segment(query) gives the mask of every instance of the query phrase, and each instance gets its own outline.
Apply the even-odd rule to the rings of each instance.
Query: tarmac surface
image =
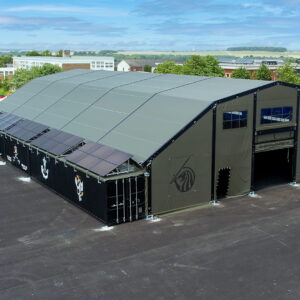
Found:
[[[35,299],[41,300],[54,299],[228,299],[234,300],[257,299],[300,299],[300,187],[292,187],[288,185],[279,185],[260,190],[258,198],[243,197],[224,199],[219,207],[211,207],[164,216],[154,222],[144,220],[120,225],[108,230],[103,224],[34,181],[20,181],[23,173],[9,165],[0,166],[0,300]]]

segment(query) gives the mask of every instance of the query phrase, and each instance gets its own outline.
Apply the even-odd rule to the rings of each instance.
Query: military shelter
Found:
[[[258,189],[267,184],[298,181],[300,177],[300,164],[298,143],[299,103],[299,86],[277,82],[163,74],[153,74],[138,72],[116,72],[81,70],[73,70],[35,79],[0,103],[0,153],[6,159],[63,196],[108,224],[113,224],[141,219],[150,214],[159,214],[194,206],[230,196],[245,194]]]

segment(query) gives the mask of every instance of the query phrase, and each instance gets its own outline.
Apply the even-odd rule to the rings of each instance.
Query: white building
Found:
[[[9,77],[13,75],[15,71],[15,68],[13,67],[4,67],[0,68],[0,80],[2,80],[7,77]]]
[[[79,68],[82,69],[101,70],[114,71],[114,57],[82,57],[78,56],[78,57],[74,56],[68,57],[59,57],[37,56],[22,56],[20,57],[13,57],[13,66],[17,69],[29,69],[36,66],[42,66],[45,64],[51,64],[59,66],[64,70],[77,69]]]

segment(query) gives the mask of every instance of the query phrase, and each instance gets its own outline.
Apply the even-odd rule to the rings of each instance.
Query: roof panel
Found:
[[[7,130],[5,131],[9,134],[19,139],[26,141],[28,141],[39,134],[48,129],[48,126],[43,125],[29,120],[22,120],[18,122],[17,122],[14,126]]]
[[[17,90],[17,93],[14,93],[9,97],[10,101],[2,101],[1,106],[1,110],[8,112],[13,112],[22,105],[26,104],[31,100],[33,96],[38,95],[46,88],[50,85],[54,84],[54,83],[64,79],[80,75],[83,75],[91,71],[88,70],[72,70],[70,71],[62,72],[34,79]],[[22,111],[17,111],[22,115]]]
[[[105,158],[106,160],[111,162],[112,163],[116,165],[121,161],[125,161],[129,158],[127,158],[127,154],[123,152],[119,151],[114,151],[110,153],[110,155]]]
[[[133,154],[133,158],[136,162],[140,163],[145,161],[148,157],[145,157],[145,153],[147,153],[153,149],[159,149],[160,145],[150,140],[145,136],[142,138],[137,137],[132,133],[131,135],[118,132],[119,131],[114,131],[101,140],[101,144],[108,145],[115,148],[120,149],[125,152],[131,153]]]
[[[2,115],[1,113],[0,126],[0,130],[4,130],[15,124],[22,119],[22,118],[13,114],[7,113],[3,113]]]
[[[89,169],[93,172],[102,176],[104,176],[111,172],[112,171],[117,167],[116,165],[106,161],[102,160],[97,164],[95,166],[95,164]]]
[[[118,75],[112,78],[102,79],[97,81],[89,82],[88,82],[84,85],[88,87],[106,88],[110,89],[115,88],[133,83],[138,81],[147,80],[156,77],[161,76],[161,74],[148,73],[138,72],[113,72]]]
[[[0,103],[0,110],[11,111],[22,117],[92,140],[133,154],[136,161],[143,162],[188,124],[215,101],[236,95],[271,84],[265,81],[232,79],[160,74],[152,74],[140,72],[111,72],[82,70],[65,72],[44,77],[34,81]]]
[[[175,88],[178,86],[179,82],[183,85],[191,84],[193,82],[207,79],[207,77],[185,76],[183,79],[175,75],[157,76],[150,76],[143,73],[141,79],[137,81],[131,82],[126,85],[119,87],[108,93],[87,109],[80,114],[75,120],[67,124],[63,129],[69,132],[78,132],[79,135],[87,137],[93,141],[97,141],[107,133],[127,119],[128,115],[137,110],[153,97],[155,93],[156,93]],[[131,74],[130,78],[139,78],[139,74],[132,76]],[[78,126],[77,122],[81,123],[81,127]],[[94,128],[95,130],[91,132],[90,128]],[[148,77],[148,81],[144,79]],[[143,129],[143,125],[139,125]],[[101,131],[97,131],[98,127]]]
[[[121,165],[133,156],[129,154],[100,144],[89,142],[84,145],[85,146],[80,147],[70,154],[66,156],[66,160],[74,163],[84,168],[102,176],[106,175]]]
[[[163,92],[162,95],[168,95],[174,97],[181,98],[181,101],[185,101],[185,99],[193,99],[197,101],[207,102],[209,104],[217,100],[224,99],[224,98],[240,94],[246,91],[263,86],[271,82],[256,80],[236,79],[222,78],[218,77],[214,77],[207,80],[202,81],[186,86],[179,87],[173,90]]]
[[[65,132],[60,131],[55,129],[51,129],[51,130],[47,132],[41,136],[31,142],[31,144],[42,149],[55,155],[61,155],[68,151],[79,144],[83,141],[83,138],[78,137]]]
[[[42,112],[34,118],[38,121],[41,121],[47,118],[50,122],[58,119],[59,123],[58,126],[60,127],[52,126],[57,128],[61,128],[66,125],[69,121],[77,116],[91,105],[102,97],[105,93],[109,91],[109,88],[102,88],[98,86],[90,86],[88,87],[84,84],[91,84],[95,82],[99,83],[100,82],[106,80],[111,80],[112,77],[117,77],[124,76],[124,72],[93,71],[85,76],[68,79],[61,82],[61,86],[68,85],[74,85],[74,87],[67,93],[55,99],[45,102],[51,104],[47,108],[42,108]],[[46,93],[54,94],[47,90]]]

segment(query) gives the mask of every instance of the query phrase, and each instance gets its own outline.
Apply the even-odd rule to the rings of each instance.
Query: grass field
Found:
[[[184,51],[121,51],[117,53],[119,54],[128,55],[199,55],[204,56],[208,55],[217,56],[232,56],[241,57],[241,58],[246,56],[261,57],[278,58],[282,57],[287,58],[300,58],[300,51],[275,52],[259,51],[196,51],[192,52]]]

